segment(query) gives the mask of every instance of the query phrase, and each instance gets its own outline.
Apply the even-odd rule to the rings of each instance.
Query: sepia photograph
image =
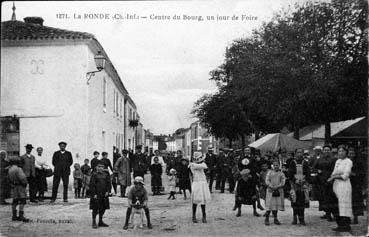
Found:
[[[1,1],[0,149],[0,236],[199,236],[369,236],[368,163],[368,0],[159,0],[147,1],[132,0],[128,1]]]

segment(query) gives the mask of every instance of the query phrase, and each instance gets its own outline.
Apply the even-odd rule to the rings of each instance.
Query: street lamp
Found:
[[[98,51],[97,55],[95,55],[94,60],[96,65],[97,71],[93,71],[89,72],[86,73],[87,80],[87,84],[89,84],[89,82],[92,76],[94,76],[96,72],[99,72],[103,70],[105,66],[106,59],[101,53],[101,51]]]

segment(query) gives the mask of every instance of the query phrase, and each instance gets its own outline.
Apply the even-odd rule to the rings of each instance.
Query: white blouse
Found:
[[[45,169],[49,168],[48,167],[46,158],[42,156],[36,155],[35,158],[35,168],[40,169],[44,168]]]
[[[332,173],[332,175],[340,175],[340,176],[345,182],[350,176],[351,170],[353,165],[351,160],[348,158],[344,158],[346,159],[338,159],[335,164],[334,170]]]

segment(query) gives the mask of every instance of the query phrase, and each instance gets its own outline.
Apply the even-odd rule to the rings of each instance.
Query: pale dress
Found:
[[[333,185],[333,190],[337,197],[338,201],[339,212],[339,216],[351,217],[353,215],[352,210],[352,189],[349,177],[351,172],[352,165],[353,165],[351,160],[347,158],[343,159],[338,159],[335,164],[334,170],[331,175],[337,175],[337,174],[341,175],[341,179],[335,179]]]
[[[276,210],[284,211],[285,210],[284,205],[284,193],[283,186],[285,185],[285,181],[286,179],[284,174],[280,171],[277,172],[273,170],[272,170],[267,173],[265,181],[267,187],[266,192],[266,197],[265,201],[266,209],[267,211]],[[272,192],[271,186],[273,187],[277,186],[281,187],[277,190],[279,190],[280,196],[278,197],[273,197],[272,194],[273,190]]]
[[[208,185],[204,171],[204,169],[207,169],[207,165],[204,163],[197,164],[195,163],[191,163],[190,162],[189,167],[193,175],[193,179],[191,189],[192,187],[191,197],[192,203],[195,204],[207,204],[211,199],[210,191]]]

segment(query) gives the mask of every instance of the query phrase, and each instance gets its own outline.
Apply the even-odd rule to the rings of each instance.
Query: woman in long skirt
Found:
[[[350,179],[350,175],[352,167],[352,162],[347,156],[347,150],[344,146],[340,146],[338,150],[338,159],[335,164],[335,168],[328,181],[329,182],[333,181],[333,190],[337,197],[338,201],[339,215],[336,220],[338,227],[333,229],[333,230],[342,232],[346,232],[351,230],[350,223],[350,218],[352,215],[352,189]]]
[[[336,207],[337,200],[335,195],[333,191],[333,185],[327,181],[333,171],[336,159],[332,157],[331,148],[328,144],[323,147],[323,152],[320,158],[316,160],[315,167],[317,171],[317,187],[320,193],[321,197],[319,204],[320,210],[324,211],[325,215],[320,218],[328,220],[326,221],[333,221],[332,214],[336,215],[335,211]]]
[[[309,193],[310,169],[307,161],[303,157],[303,149],[296,149],[295,159],[292,162],[291,160],[288,172],[290,183],[291,188],[290,193],[291,205],[293,209],[293,220],[292,224],[295,225],[297,224],[297,216],[301,225],[306,225],[304,216],[305,208],[309,208]]]
[[[192,188],[191,196],[192,204],[192,210],[193,212],[192,219],[194,223],[197,223],[196,214],[197,205],[201,205],[202,215],[202,222],[205,223],[207,222],[206,217],[206,205],[211,199],[209,187],[207,183],[205,174],[204,169],[207,169],[207,166],[204,161],[206,156],[203,156],[202,152],[194,152],[193,158],[193,162],[190,163],[189,166],[193,176],[191,190]]]
[[[353,223],[354,224],[358,224],[358,216],[363,216],[364,214],[364,200],[362,190],[364,185],[364,181],[366,176],[365,171],[366,166],[361,162],[360,158],[356,154],[356,152],[354,148],[350,147],[348,151],[348,158],[352,160],[353,164],[352,171],[350,176],[350,180],[352,187],[352,209],[354,218]]]

